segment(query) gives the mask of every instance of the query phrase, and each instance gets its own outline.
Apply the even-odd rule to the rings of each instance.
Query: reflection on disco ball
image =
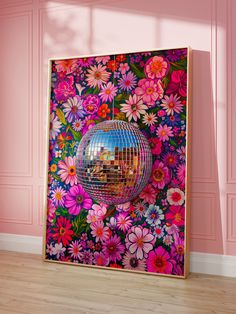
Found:
[[[87,132],[80,142],[77,152],[77,157],[76,162],[78,179],[84,189],[90,196],[98,201],[108,204],[121,204],[129,201],[137,196],[146,185],[150,175],[152,166],[152,154],[147,140],[138,128],[126,122],[117,120],[112,120],[99,123]]]

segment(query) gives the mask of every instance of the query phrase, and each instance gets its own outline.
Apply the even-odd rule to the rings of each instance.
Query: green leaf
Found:
[[[51,173],[52,177],[58,181],[62,181],[61,180],[60,176],[57,175],[53,173]]]
[[[93,94],[94,93],[94,89],[90,88],[87,88],[86,91],[85,95]]]
[[[144,73],[138,66],[134,64],[130,64],[130,66],[132,70],[138,78],[143,79],[141,78],[145,78],[145,74]]]
[[[162,81],[164,86],[164,88],[166,88],[170,80],[168,77],[164,77]]]
[[[57,108],[56,110],[56,114],[60,121],[63,125],[66,125],[67,123],[65,119],[65,117],[63,111],[61,109]]]
[[[76,132],[75,129],[74,131],[72,127],[70,127],[70,130],[73,136],[74,140],[79,142],[81,140],[82,136],[83,135],[79,132]]]

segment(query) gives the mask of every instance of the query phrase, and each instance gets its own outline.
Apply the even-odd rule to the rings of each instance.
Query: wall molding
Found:
[[[225,276],[232,277],[236,277],[236,267],[235,269],[236,261],[236,256],[229,256],[216,254],[212,254],[196,252],[192,252],[190,255],[190,271],[196,273]],[[18,252],[25,253],[31,253],[41,255],[42,253],[42,246],[43,238],[38,236],[31,236],[0,233],[0,250],[5,250]]]

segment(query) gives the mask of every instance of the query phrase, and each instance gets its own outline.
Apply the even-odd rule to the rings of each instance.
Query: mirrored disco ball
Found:
[[[93,198],[106,204],[121,204],[129,201],[136,197],[146,185],[151,174],[152,162],[152,154],[149,144],[147,140],[138,128],[126,122],[117,120],[110,120],[98,124],[88,131],[82,139],[77,150],[76,166],[78,179],[86,192]]]

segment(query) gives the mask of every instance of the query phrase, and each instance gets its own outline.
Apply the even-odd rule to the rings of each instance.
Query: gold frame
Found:
[[[100,269],[107,271],[122,271],[130,273],[141,274],[152,276],[161,276],[179,279],[185,279],[188,277],[190,270],[190,206],[190,197],[191,189],[190,191],[191,167],[191,143],[192,135],[191,137],[192,123],[192,48],[189,46],[185,46],[181,47],[175,47],[161,48],[149,50],[123,52],[100,54],[95,54],[78,56],[55,58],[50,58],[48,61],[48,70],[47,113],[46,147],[45,160],[45,178],[44,201],[43,234],[42,257],[45,262],[62,264],[89,268]],[[50,102],[52,62],[56,60],[65,60],[77,58],[84,58],[93,57],[114,55],[134,53],[151,52],[165,50],[180,49],[184,49],[184,48],[188,50],[187,58],[188,62],[187,67],[187,107],[186,122],[187,126],[186,133],[186,176],[185,181],[186,185],[185,192],[185,231],[184,233],[185,237],[184,268],[184,276],[148,272],[114,268],[94,265],[80,264],[78,263],[58,261],[46,259],[46,241],[47,208],[48,174],[49,141],[50,115]]]

